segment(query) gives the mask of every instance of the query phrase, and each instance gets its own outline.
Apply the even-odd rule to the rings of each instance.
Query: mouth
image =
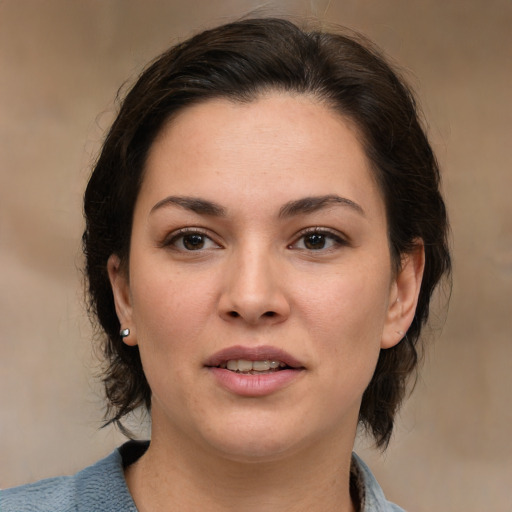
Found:
[[[276,360],[268,360],[270,359],[253,361],[246,359],[233,359],[220,363],[217,367],[222,369],[226,369],[233,372],[250,375],[259,375],[273,373],[286,369],[293,369],[282,361]]]
[[[223,350],[215,354],[206,362],[205,366],[207,367],[223,369],[231,372],[248,375],[261,375],[279,372],[285,370],[300,370],[305,369],[301,362],[296,359],[291,355],[280,349],[268,346],[250,347],[235,346]]]
[[[243,397],[262,397],[271,395],[287,388],[305,375],[305,366],[295,358],[283,350],[269,346],[249,347],[235,346],[219,351],[207,360],[205,366],[219,385],[230,393]]]

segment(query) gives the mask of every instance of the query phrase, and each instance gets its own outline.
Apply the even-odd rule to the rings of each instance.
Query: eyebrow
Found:
[[[312,213],[321,209],[337,204],[349,207],[361,215],[365,216],[365,212],[361,206],[350,199],[341,197],[337,195],[325,195],[321,196],[312,196],[303,198],[289,202],[282,206],[279,212],[279,218],[290,217],[295,215]],[[225,208],[214,202],[207,200],[193,197],[181,196],[168,196],[155,204],[152,208],[150,213],[168,206],[177,206],[194,212],[201,215],[207,215],[220,217],[226,215]]]
[[[213,202],[199,198],[182,196],[169,196],[156,203],[152,208],[150,214],[164,207],[175,205],[202,215],[219,216],[225,216],[226,212],[223,207]]]
[[[287,202],[280,210],[279,217],[290,217],[295,215],[312,213],[324,208],[337,204],[345,206],[350,208],[359,214],[365,217],[365,212],[361,206],[348,198],[341,197],[337,195],[324,195],[322,196],[314,196],[302,198],[298,200]]]

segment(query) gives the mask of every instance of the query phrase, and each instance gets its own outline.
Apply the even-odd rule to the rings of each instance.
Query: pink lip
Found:
[[[302,375],[305,368],[298,360],[283,350],[274,347],[266,346],[253,347],[233,346],[216,353],[206,361],[205,365],[217,382],[224,388],[234,394],[247,397],[262,397],[276,392],[286,387]],[[264,374],[245,374],[235,372],[218,367],[222,363],[235,359],[256,360],[276,360],[281,361],[289,367],[278,371]]]

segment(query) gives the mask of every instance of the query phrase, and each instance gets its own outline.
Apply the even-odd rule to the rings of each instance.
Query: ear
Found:
[[[425,254],[423,240],[418,240],[414,249],[412,252],[402,255],[401,260],[401,264],[396,276],[393,281],[390,292],[390,299],[385,327],[383,333],[381,344],[381,349],[391,348],[400,342],[405,336],[414,318],[423,276],[425,261]]]
[[[137,345],[135,327],[133,320],[133,315],[128,275],[127,271],[121,264],[120,258],[116,254],[112,254],[109,258],[107,263],[107,267],[109,278],[113,293],[116,311],[120,324],[122,329],[127,328],[130,330],[130,334],[123,338],[123,342],[131,346]]]

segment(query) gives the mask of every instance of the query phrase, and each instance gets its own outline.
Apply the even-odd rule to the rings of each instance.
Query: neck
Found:
[[[149,449],[137,462],[126,470],[127,483],[139,511],[144,512],[179,510],[183,512],[202,510],[213,512],[227,512],[243,510],[247,512],[265,511],[310,512],[354,512],[349,487],[351,452],[353,441],[338,444],[318,443],[313,447],[271,460],[257,461],[234,461],[212,452],[193,450],[185,443],[168,443],[165,438],[154,433]],[[334,451],[331,447],[346,445],[348,449]]]

